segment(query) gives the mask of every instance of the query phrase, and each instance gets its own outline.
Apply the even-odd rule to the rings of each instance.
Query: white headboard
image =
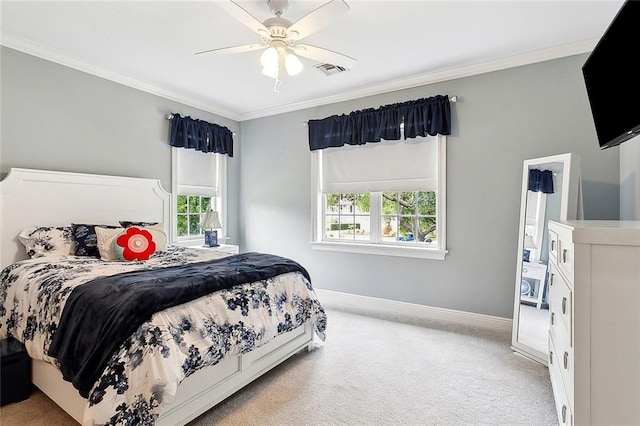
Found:
[[[52,171],[16,168],[12,168],[6,178],[0,182],[0,269],[18,260],[26,258],[26,252],[17,237],[22,230],[31,226],[68,226],[72,223],[118,224],[120,220],[163,222],[168,236],[171,228],[170,194],[163,189],[160,180]]]

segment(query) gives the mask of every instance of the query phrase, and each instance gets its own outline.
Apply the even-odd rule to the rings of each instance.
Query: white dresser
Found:
[[[549,344],[549,369],[560,425],[640,425],[640,221],[549,221],[549,293],[550,315]]]

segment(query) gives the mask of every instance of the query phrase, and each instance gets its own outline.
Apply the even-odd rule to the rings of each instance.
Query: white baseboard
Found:
[[[501,331],[512,331],[512,319],[435,307],[391,300],[318,289],[314,289],[321,303],[327,307],[346,310],[355,310],[373,316],[388,315],[406,318],[413,318],[421,320],[441,321]]]

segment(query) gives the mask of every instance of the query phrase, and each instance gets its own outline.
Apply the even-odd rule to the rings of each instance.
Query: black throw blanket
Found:
[[[251,252],[209,261],[126,273],[96,279],[73,289],[64,307],[59,325],[53,336],[48,354],[58,360],[64,379],[71,382],[85,399],[115,352],[133,333],[139,326],[150,319],[154,313],[195,299],[210,293],[240,284],[259,281],[290,272],[300,272],[310,281],[309,273],[293,260],[269,254]]]

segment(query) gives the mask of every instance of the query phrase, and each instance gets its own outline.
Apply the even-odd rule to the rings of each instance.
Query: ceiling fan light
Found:
[[[261,54],[260,61],[263,67],[267,68],[271,68],[276,67],[277,69],[279,56],[277,49],[273,47],[269,47]]]
[[[279,68],[277,64],[277,62],[275,66],[264,66],[262,69],[262,74],[269,77],[274,79],[278,79],[279,73]]]
[[[290,76],[294,76],[300,73],[303,69],[303,65],[299,58],[293,53],[288,53],[285,58],[285,67],[287,72]]]

